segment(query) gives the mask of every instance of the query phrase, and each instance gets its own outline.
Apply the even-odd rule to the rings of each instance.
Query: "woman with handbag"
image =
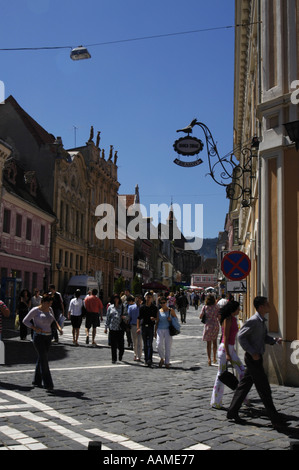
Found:
[[[159,367],[161,368],[164,364],[167,369],[170,367],[170,355],[172,343],[172,337],[170,334],[169,327],[172,322],[172,318],[177,318],[174,309],[167,306],[167,297],[159,297],[159,303],[161,306],[156,324],[155,325],[155,333],[156,343],[158,351],[160,358]]]
[[[212,394],[211,403],[212,408],[222,409],[222,401],[224,390],[224,384],[221,380],[221,375],[227,371],[227,364],[229,361],[234,369],[235,369],[240,380],[244,376],[245,369],[235,350],[235,341],[238,331],[237,317],[240,310],[240,304],[235,301],[231,301],[223,306],[220,311],[221,318],[220,322],[222,330],[222,338],[218,350],[218,354],[219,366]]]
[[[114,365],[117,361],[117,349],[119,356],[119,361],[121,361],[124,353],[124,325],[126,324],[128,317],[125,315],[124,310],[120,296],[117,294],[113,294],[112,302],[108,308],[106,316],[106,325],[104,331],[106,335],[109,328],[109,336],[111,348],[112,362]]]

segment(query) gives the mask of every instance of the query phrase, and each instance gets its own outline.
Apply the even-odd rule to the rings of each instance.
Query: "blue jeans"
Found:
[[[53,389],[53,383],[49,367],[48,358],[48,353],[51,343],[52,335],[44,335],[38,334],[34,331],[33,340],[33,344],[36,351],[38,355],[35,372],[33,384],[37,386],[42,386],[43,383],[45,389]]]
[[[153,348],[154,328],[154,326],[142,326],[142,335],[144,347],[144,351],[145,361],[147,363],[152,362]]]

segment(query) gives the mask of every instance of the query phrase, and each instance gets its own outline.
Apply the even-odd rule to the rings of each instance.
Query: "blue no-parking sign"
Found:
[[[251,268],[251,262],[249,258],[245,253],[238,251],[233,251],[226,254],[223,259],[221,264],[221,268],[223,273],[228,279],[233,280],[241,280],[247,277],[250,272]]]

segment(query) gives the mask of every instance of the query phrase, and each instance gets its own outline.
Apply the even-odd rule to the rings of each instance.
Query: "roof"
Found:
[[[55,214],[45,199],[39,187],[37,179],[35,177],[36,184],[36,195],[31,193],[29,184],[26,183],[26,173],[29,174],[30,173],[35,176],[35,172],[25,172],[18,164],[14,159],[17,172],[14,184],[7,176],[6,171],[4,171],[3,178],[3,185],[6,190],[10,193],[15,195],[35,207],[55,217]]]
[[[50,134],[29,115],[18,103],[11,94],[5,101],[5,105],[10,104],[14,109],[22,120],[24,124],[35,139],[39,146],[47,144],[52,144],[55,140],[54,135]]]

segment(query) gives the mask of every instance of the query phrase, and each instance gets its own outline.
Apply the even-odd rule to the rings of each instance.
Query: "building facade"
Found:
[[[84,146],[68,150],[64,149],[61,137],[56,137],[44,130],[10,95],[0,107],[0,134],[4,140],[12,149],[14,159],[23,169],[28,174],[33,172],[45,201],[56,216],[55,222],[51,235],[51,261],[49,281],[55,284],[57,290],[63,293],[70,277],[77,274],[88,274],[96,278],[106,300],[113,290],[114,270],[114,239],[97,239],[95,231],[97,222],[96,209],[102,203],[110,204],[116,209],[119,184],[117,180],[117,152],[113,152],[112,145],[106,159],[104,149],[99,148],[100,132],[98,132],[95,140],[92,127],[89,138]]]
[[[117,223],[116,238],[114,244],[114,281],[121,277],[123,278],[125,287],[131,290],[134,273],[134,258],[135,242],[132,238],[128,236],[127,229],[127,212],[128,208],[138,203],[139,200],[138,185],[135,189],[135,194],[129,195],[118,195],[118,209],[120,209],[125,216],[125,223],[123,227],[119,218],[121,217],[118,211],[116,216]]]
[[[48,287],[51,270],[51,230],[56,218],[41,192],[34,172],[25,172],[14,159],[10,159],[3,170],[0,224],[1,247],[0,252],[0,265],[1,283],[5,283],[6,278],[17,278],[22,280],[22,287],[28,289],[31,293],[36,288],[45,291]]]
[[[247,293],[243,300],[243,320],[253,315],[253,300],[256,295],[268,296],[271,306],[268,321],[268,330],[276,336],[282,337],[284,341],[281,347],[267,348],[266,363],[269,376],[274,382],[299,386],[299,366],[291,360],[294,346],[299,337],[299,299],[298,294],[299,272],[299,154],[287,133],[285,124],[295,122],[299,119],[298,105],[294,98],[294,86],[299,77],[299,0],[239,0],[235,2],[236,24],[244,26],[236,27],[235,50],[234,142],[234,148],[250,148],[252,154],[240,151],[236,155],[243,167],[248,162],[251,166],[251,170],[243,182],[243,188],[247,185],[248,190],[240,199],[231,201],[229,214],[230,240],[230,249],[238,249],[245,252],[251,258],[251,272],[247,279]],[[258,137],[259,145],[252,145],[254,137]]]

